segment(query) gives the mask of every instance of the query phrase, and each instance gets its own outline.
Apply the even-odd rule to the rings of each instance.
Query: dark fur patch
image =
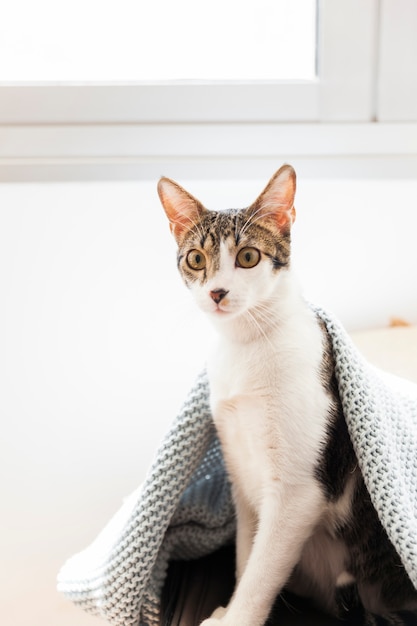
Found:
[[[361,473],[357,469],[357,461],[350,438],[339,396],[331,344],[324,324],[319,321],[323,334],[323,359],[321,375],[323,384],[333,401],[329,419],[327,439],[324,445],[322,457],[316,468],[316,477],[320,482],[329,501],[336,501],[344,492],[350,476],[355,475],[356,482],[351,503],[351,514],[349,520],[336,530],[348,549],[349,559],[348,572],[353,575],[360,595],[368,587],[379,587],[381,597],[388,610],[398,610],[408,602],[417,601],[417,594],[403,566],[399,557],[379,519],[363,480]]]
[[[337,613],[339,617],[344,617],[350,614],[354,611],[361,610],[361,604],[360,599],[358,593],[357,585],[354,583],[338,587],[336,591],[336,601]]]
[[[334,501],[343,495],[348,479],[354,472],[357,465],[357,461],[350,438],[339,395],[331,343],[323,322],[319,320],[323,336],[323,357],[321,371],[321,382],[332,401],[328,420],[327,439],[325,443],[322,456],[316,468],[316,475],[323,486],[326,495],[329,500]]]
[[[370,496],[362,479],[357,485],[352,504],[352,518],[349,524],[342,528],[340,534],[348,548],[351,561],[350,567],[351,573],[355,576],[359,588],[367,586],[379,586],[385,604],[389,610],[398,610],[408,602],[417,600],[417,592],[411,582],[397,553],[380,521],[372,504]]]

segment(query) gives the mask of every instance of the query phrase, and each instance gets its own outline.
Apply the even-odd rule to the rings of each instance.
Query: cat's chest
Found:
[[[278,376],[279,365],[276,361],[275,355],[271,355],[263,349],[256,345],[236,345],[219,342],[213,351],[208,363],[208,371],[210,382],[212,402],[224,401],[243,394],[257,397],[260,401],[266,394],[270,395],[273,385],[273,380]]]
[[[297,479],[296,474],[310,475],[323,439],[326,426],[327,398],[319,382],[320,342],[315,342],[309,347],[310,353],[306,356],[305,342],[299,351],[293,344],[290,348],[276,337],[275,341],[261,347],[255,344],[238,346],[220,342],[215,349],[208,366],[211,394],[211,406],[214,420],[232,482],[240,484],[250,500],[254,500],[262,487],[269,488],[272,481],[284,479],[291,480]],[[299,459],[298,466],[294,467],[294,459]]]
[[[280,405],[295,402],[300,399],[300,384],[309,384],[311,388],[318,381],[317,372],[320,359],[321,347],[319,341],[316,346],[299,345],[283,332],[270,336],[268,340],[245,343],[230,342],[220,339],[214,348],[208,362],[208,373],[210,381],[211,403],[213,409],[222,402],[230,403],[235,399],[245,397],[251,406],[256,405],[261,415],[269,411],[276,412]]]
[[[275,355],[269,354],[264,348],[261,352],[256,346],[235,347],[223,345],[212,358],[209,365],[209,375],[211,391],[211,404],[214,420],[222,445],[229,472],[235,482],[244,483],[245,490],[258,491],[259,480],[267,480],[272,471],[273,459],[266,459],[265,450],[269,447],[270,452],[273,440],[283,439],[285,427],[275,418],[280,412],[280,399],[282,395],[282,386],[280,382],[282,369]]]

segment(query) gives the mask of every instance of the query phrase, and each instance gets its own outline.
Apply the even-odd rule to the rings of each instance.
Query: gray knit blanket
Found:
[[[144,483],[127,500],[91,546],[67,561],[59,573],[58,589],[79,606],[90,613],[103,617],[113,626],[159,626],[161,593],[170,559],[198,558],[212,552],[233,539],[235,528],[234,513],[230,489],[209,408],[209,393],[206,375],[201,373],[160,448]],[[333,346],[339,390],[345,417],[363,476],[375,508],[413,583],[417,588],[417,385],[385,375],[368,364],[359,353],[342,327],[332,316],[318,309],[317,314],[324,321]]]

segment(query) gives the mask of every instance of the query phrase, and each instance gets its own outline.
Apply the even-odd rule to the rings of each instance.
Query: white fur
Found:
[[[271,279],[271,265],[266,259],[250,270],[237,268],[224,243],[222,251],[220,270],[209,284],[193,286],[197,302],[213,319],[219,331],[218,344],[214,348],[208,366],[213,414],[232,484],[237,513],[237,572],[238,584],[229,606],[203,622],[204,626],[263,626],[277,596],[302,556],[309,539],[315,534],[326,514],[324,494],[313,475],[326,435],[327,417],[330,399],[320,383],[319,371],[322,359],[322,336],[314,316],[303,300],[290,270],[282,270]],[[330,548],[335,552],[337,564],[330,568],[334,586],[338,577],[343,573],[343,557],[336,543]],[[218,306],[210,299],[209,291],[220,288],[230,291]],[[311,569],[311,558],[305,557],[307,569]],[[262,312],[255,310],[258,303],[262,301]],[[255,317],[256,323],[251,321],[250,314]]]
[[[295,173],[291,166],[284,165],[272,178],[263,192],[248,210],[244,226],[221,244],[219,270],[217,248],[202,272],[188,268],[186,282],[202,310],[211,317],[218,330],[218,340],[208,365],[212,410],[232,484],[237,516],[237,586],[228,607],[217,609],[203,626],[263,626],[275,599],[285,584],[299,593],[311,596],[332,610],[336,587],[354,583],[352,576],[346,571],[347,549],[335,530],[349,520],[357,475],[353,473],[341,497],[335,502],[328,502],[315,475],[327,436],[329,409],[332,401],[320,381],[323,352],[323,338],[317,320],[302,298],[288,265],[279,271],[273,271],[270,258],[263,254],[259,263],[250,269],[244,269],[235,262],[239,244],[253,246],[253,239],[246,237],[249,226],[261,222],[285,237],[295,218],[294,197],[296,184]],[[185,233],[193,226],[199,232],[198,222],[209,214],[194,198],[173,181],[162,178],[157,189],[181,251],[187,253]],[[364,607],[378,613],[384,610],[378,585],[358,585]],[[193,244],[200,246],[198,236]]]

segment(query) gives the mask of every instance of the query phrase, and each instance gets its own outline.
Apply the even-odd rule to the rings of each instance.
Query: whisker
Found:
[[[197,221],[196,221],[189,216],[187,215],[181,215],[179,219],[177,220],[183,227],[188,229],[189,230],[195,229],[201,240],[203,238],[204,234],[204,232],[201,225],[201,222]]]
[[[260,333],[266,342],[274,349],[274,347],[268,336],[262,326],[258,321],[254,315],[248,309],[247,314],[248,318]]]
[[[241,228],[239,234],[241,236],[243,235],[251,223],[254,218],[261,212],[262,208],[263,207],[259,207],[258,209],[250,214],[246,221]]]
[[[263,206],[257,209],[253,212],[251,214],[241,228],[240,233],[239,231],[239,236],[242,236],[250,225],[252,225],[266,217],[272,216],[276,214],[276,211],[270,211],[266,212],[264,211],[265,207]]]

